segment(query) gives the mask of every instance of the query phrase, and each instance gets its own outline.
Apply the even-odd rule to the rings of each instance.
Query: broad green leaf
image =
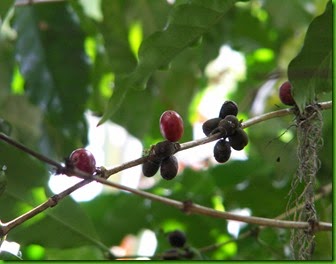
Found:
[[[67,249],[63,249],[47,248],[45,254],[45,259],[48,260],[67,260],[76,261],[81,260],[85,261],[94,260],[102,260],[105,258],[102,251],[96,248],[97,247],[87,246],[82,246],[84,247],[79,247]]]
[[[330,92],[332,88],[332,35],[332,4],[329,2],[324,13],[313,20],[308,29],[302,49],[298,55],[290,63],[288,69],[288,77],[293,86],[293,96],[301,112],[309,104],[315,101],[319,94],[323,92]]]
[[[52,208],[49,208],[40,215],[26,222],[26,225],[18,226],[9,233],[12,239],[14,239],[25,245],[30,244],[38,244],[48,248],[48,247],[61,249],[74,248],[82,246],[95,246],[102,249],[107,250],[107,249],[98,237],[94,226],[83,210],[81,209],[79,204],[75,202],[70,198],[62,199],[59,204]]]
[[[205,2],[201,1],[192,1],[187,4],[178,5],[173,8],[167,21],[167,25],[163,31],[158,31],[144,39],[140,47],[138,56],[139,60],[137,65],[134,71],[126,75],[126,79],[121,86],[116,85],[112,96],[109,102],[106,110],[99,124],[103,123],[111,117],[117,110],[121,103],[120,100],[126,96],[130,89],[140,90],[145,88],[149,77],[158,69],[166,67],[177,55],[197,41],[200,37],[214,26],[224,15],[232,5],[234,1],[230,0],[226,1],[210,0]]]
[[[149,206],[149,201],[147,200],[132,194],[120,192],[114,195],[102,195],[93,200],[88,203],[83,203],[82,206],[90,216],[103,243],[107,245],[119,245],[123,237],[128,234],[136,234],[143,228],[148,228],[150,223],[151,208]]]
[[[83,115],[89,92],[88,88],[89,74],[87,60],[84,49],[84,35],[71,9],[66,3],[54,3],[46,5],[38,5],[18,7],[15,9],[14,26],[18,34],[16,45],[16,52],[21,72],[25,80],[25,92],[32,102],[40,107],[45,113],[45,118],[48,133],[44,133],[44,140],[45,147],[49,145],[50,152],[55,151],[54,145],[59,146],[63,145],[64,151],[55,149],[59,156],[64,156],[76,146],[86,144],[86,126]]]
[[[169,71],[161,71],[154,74],[151,83],[145,91],[132,91],[126,95],[127,100],[124,100],[119,109],[113,116],[112,121],[123,126],[133,135],[142,140],[147,140],[146,145],[155,143],[153,141],[162,140],[159,127],[159,119],[161,115],[165,110],[172,109],[178,112],[184,120],[185,131],[181,142],[192,139],[191,127],[188,120],[189,108],[190,103],[197,91],[205,87],[199,85],[199,78],[196,73],[198,69],[196,60],[197,60],[198,49],[190,49],[182,54],[172,62]],[[185,67],[186,64],[195,66],[188,68]],[[119,83],[118,78],[114,82]]]
[[[0,30],[1,28],[1,24],[7,13],[10,8],[13,4],[14,1],[10,0],[4,0],[0,1]]]

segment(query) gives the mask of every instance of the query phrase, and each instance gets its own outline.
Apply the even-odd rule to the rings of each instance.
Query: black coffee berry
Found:
[[[157,158],[164,158],[170,156],[174,154],[178,148],[178,143],[175,143],[167,140],[157,143],[154,147],[154,152]]]
[[[232,115],[228,115],[223,119],[221,120],[218,126],[219,131],[225,136],[230,136],[234,134],[237,129],[240,125],[240,124],[236,116]]]
[[[174,156],[170,156],[163,159],[161,164],[160,171],[162,178],[166,180],[171,180],[176,177],[178,170],[178,162],[176,157]]]
[[[248,136],[246,132],[241,128],[238,128],[235,133],[231,136],[228,137],[229,141],[230,144],[233,149],[238,150],[242,150],[248,143]]]
[[[157,158],[155,159],[149,159],[143,163],[142,168],[143,175],[147,177],[151,177],[155,175],[159,169],[161,164],[161,160]]]
[[[203,131],[206,136],[209,136],[211,133],[212,132],[217,128],[219,123],[222,119],[220,118],[213,118],[211,119],[210,119],[203,123],[202,128]]]
[[[229,160],[231,154],[231,150],[230,143],[224,139],[218,140],[214,147],[214,157],[218,163],[224,163]]]
[[[219,117],[223,119],[224,118],[228,115],[232,115],[236,116],[238,112],[238,107],[236,103],[232,101],[225,101],[222,106],[220,110]]]
[[[169,242],[172,247],[178,247],[180,248],[184,246],[186,242],[186,237],[184,233],[184,232],[177,230],[174,231],[168,234],[168,238]]]

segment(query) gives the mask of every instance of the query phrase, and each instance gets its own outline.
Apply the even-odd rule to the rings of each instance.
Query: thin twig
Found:
[[[101,170],[102,177],[99,177],[99,172],[96,177],[90,177],[86,174],[78,171],[71,171],[63,166],[59,163],[50,159],[43,155],[31,150],[25,146],[15,141],[4,134],[0,132],[0,139],[6,142],[44,162],[54,166],[61,172],[66,172],[67,175],[73,175],[85,179],[57,195],[50,198],[45,202],[26,213],[6,223],[1,223],[0,230],[0,237],[6,235],[10,230],[26,221],[50,207],[55,206],[59,201],[73,192],[94,180],[103,184],[133,193],[137,195],[175,207],[190,213],[201,214],[228,220],[232,220],[265,226],[284,228],[292,228],[305,229],[310,225],[306,222],[282,221],[275,219],[271,219],[256,217],[251,217],[241,216],[225,212],[218,211],[196,204],[188,204],[181,202],[156,195],[111,182],[104,178],[118,172],[141,164],[145,161],[146,157],[142,157],[132,161],[123,164],[109,170]],[[273,118],[287,115],[293,112],[292,108],[272,112],[253,118],[241,124],[244,129],[250,126]],[[177,151],[179,151],[214,141],[220,137],[219,133],[209,137],[180,144],[181,148]],[[333,225],[329,223],[319,222],[316,227],[315,231],[330,231]],[[328,109],[332,107],[332,101],[319,103],[320,109]]]
[[[191,215],[191,213],[204,215],[227,220],[233,220],[263,226],[292,229],[292,228],[299,229],[304,229],[309,227],[309,223],[305,222],[300,222],[266,218],[250,216],[243,216],[231,213],[219,211],[200,205],[192,203],[186,203],[175,200],[168,198],[156,195],[143,191],[122,185],[117,183],[111,182],[103,178],[99,178],[95,177],[95,181],[99,182],[106,185],[130,192],[137,195],[142,197],[147,198],[153,201],[157,201],[177,208]],[[332,224],[324,222],[319,222],[316,227],[315,231],[332,231]]]
[[[12,139],[3,133],[0,133],[0,139],[15,147],[20,150],[25,152],[41,161],[53,166],[57,168],[55,169],[62,169],[63,167],[61,164],[43,155],[32,150],[20,143]]]

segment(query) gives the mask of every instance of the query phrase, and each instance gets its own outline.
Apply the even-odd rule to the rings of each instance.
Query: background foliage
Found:
[[[307,101],[331,99],[331,11],[313,27],[306,32],[313,19],[324,11],[327,1],[311,0],[190,1],[178,0],[173,4],[163,0],[66,1],[31,5],[15,6],[15,1],[0,1],[1,32],[0,38],[0,130],[33,149],[61,162],[74,149],[88,144],[88,126],[83,113],[88,110],[101,117],[101,123],[110,120],[126,128],[128,132],[142,141],[145,148],[161,139],[158,127],[158,118],[165,109],[174,109],[185,119],[185,133],[181,142],[192,140],[192,121],[200,118],[196,108],[199,98],[213,81],[205,75],[205,66],[218,55],[220,47],[225,44],[244,55],[247,66],[246,76],[228,98],[236,101],[244,120],[252,115],[250,110],[262,85],[274,74],[278,80],[264,103],[264,112],[277,110],[281,104],[277,95],[277,86],[287,78],[287,68],[293,58],[288,75],[296,85],[295,97],[302,107]],[[175,209],[122,192],[103,193],[90,202],[78,203],[69,198],[10,232],[7,239],[20,243],[24,259],[103,259],[106,248],[119,244],[126,234],[137,234],[144,229],[151,229],[156,233],[158,241],[157,253],[169,248],[163,231],[179,228],[186,232],[189,243],[194,247],[199,248],[230,239],[227,229],[227,222],[203,216],[188,216]],[[222,166],[214,166],[198,171],[188,167],[173,181],[160,181],[148,191],[182,201],[187,199],[214,208],[214,197],[221,197],[222,204],[228,212],[239,208],[250,208],[252,215],[273,218],[286,210],[291,181],[296,169],[296,140],[285,142],[277,137],[293,123],[293,116],[271,120],[248,129],[250,141],[247,161],[232,161]],[[5,166],[1,175],[0,217],[2,221],[9,221],[44,201],[51,194],[48,184],[51,168],[0,141],[0,166]],[[289,231],[265,228],[257,237],[250,237],[205,254],[206,259],[288,259]],[[317,176],[317,188],[332,181],[332,132],[331,111],[324,111],[323,148],[320,153],[321,167]],[[317,243],[314,259],[331,259],[331,234],[324,232],[316,235]],[[331,222],[331,195],[316,203],[320,220]],[[308,63],[318,75],[310,75],[300,82],[295,73]],[[319,73],[329,72],[321,79]],[[171,190],[170,194],[163,194],[166,189]],[[290,129],[295,135],[295,127]]]

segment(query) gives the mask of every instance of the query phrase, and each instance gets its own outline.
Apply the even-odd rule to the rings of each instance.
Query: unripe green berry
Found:
[[[231,148],[229,142],[223,139],[222,139],[218,141],[217,142],[214,147],[214,157],[218,163],[224,163],[229,160],[231,153]]]
[[[232,101],[225,101],[222,106],[220,110],[219,117],[223,119],[224,118],[228,115],[232,115],[236,116],[238,112],[238,107],[236,103]]]
[[[176,177],[178,170],[178,162],[176,157],[174,156],[170,156],[163,159],[161,164],[160,171],[162,178],[166,180],[170,180]]]
[[[230,144],[233,149],[238,150],[242,150],[248,143],[248,136],[246,132],[241,128],[238,128],[235,133],[231,136],[228,137],[229,141]]]
[[[217,128],[219,123],[222,119],[220,118],[213,118],[211,119],[210,119],[204,122],[202,126],[202,129],[205,135],[208,136]]]

